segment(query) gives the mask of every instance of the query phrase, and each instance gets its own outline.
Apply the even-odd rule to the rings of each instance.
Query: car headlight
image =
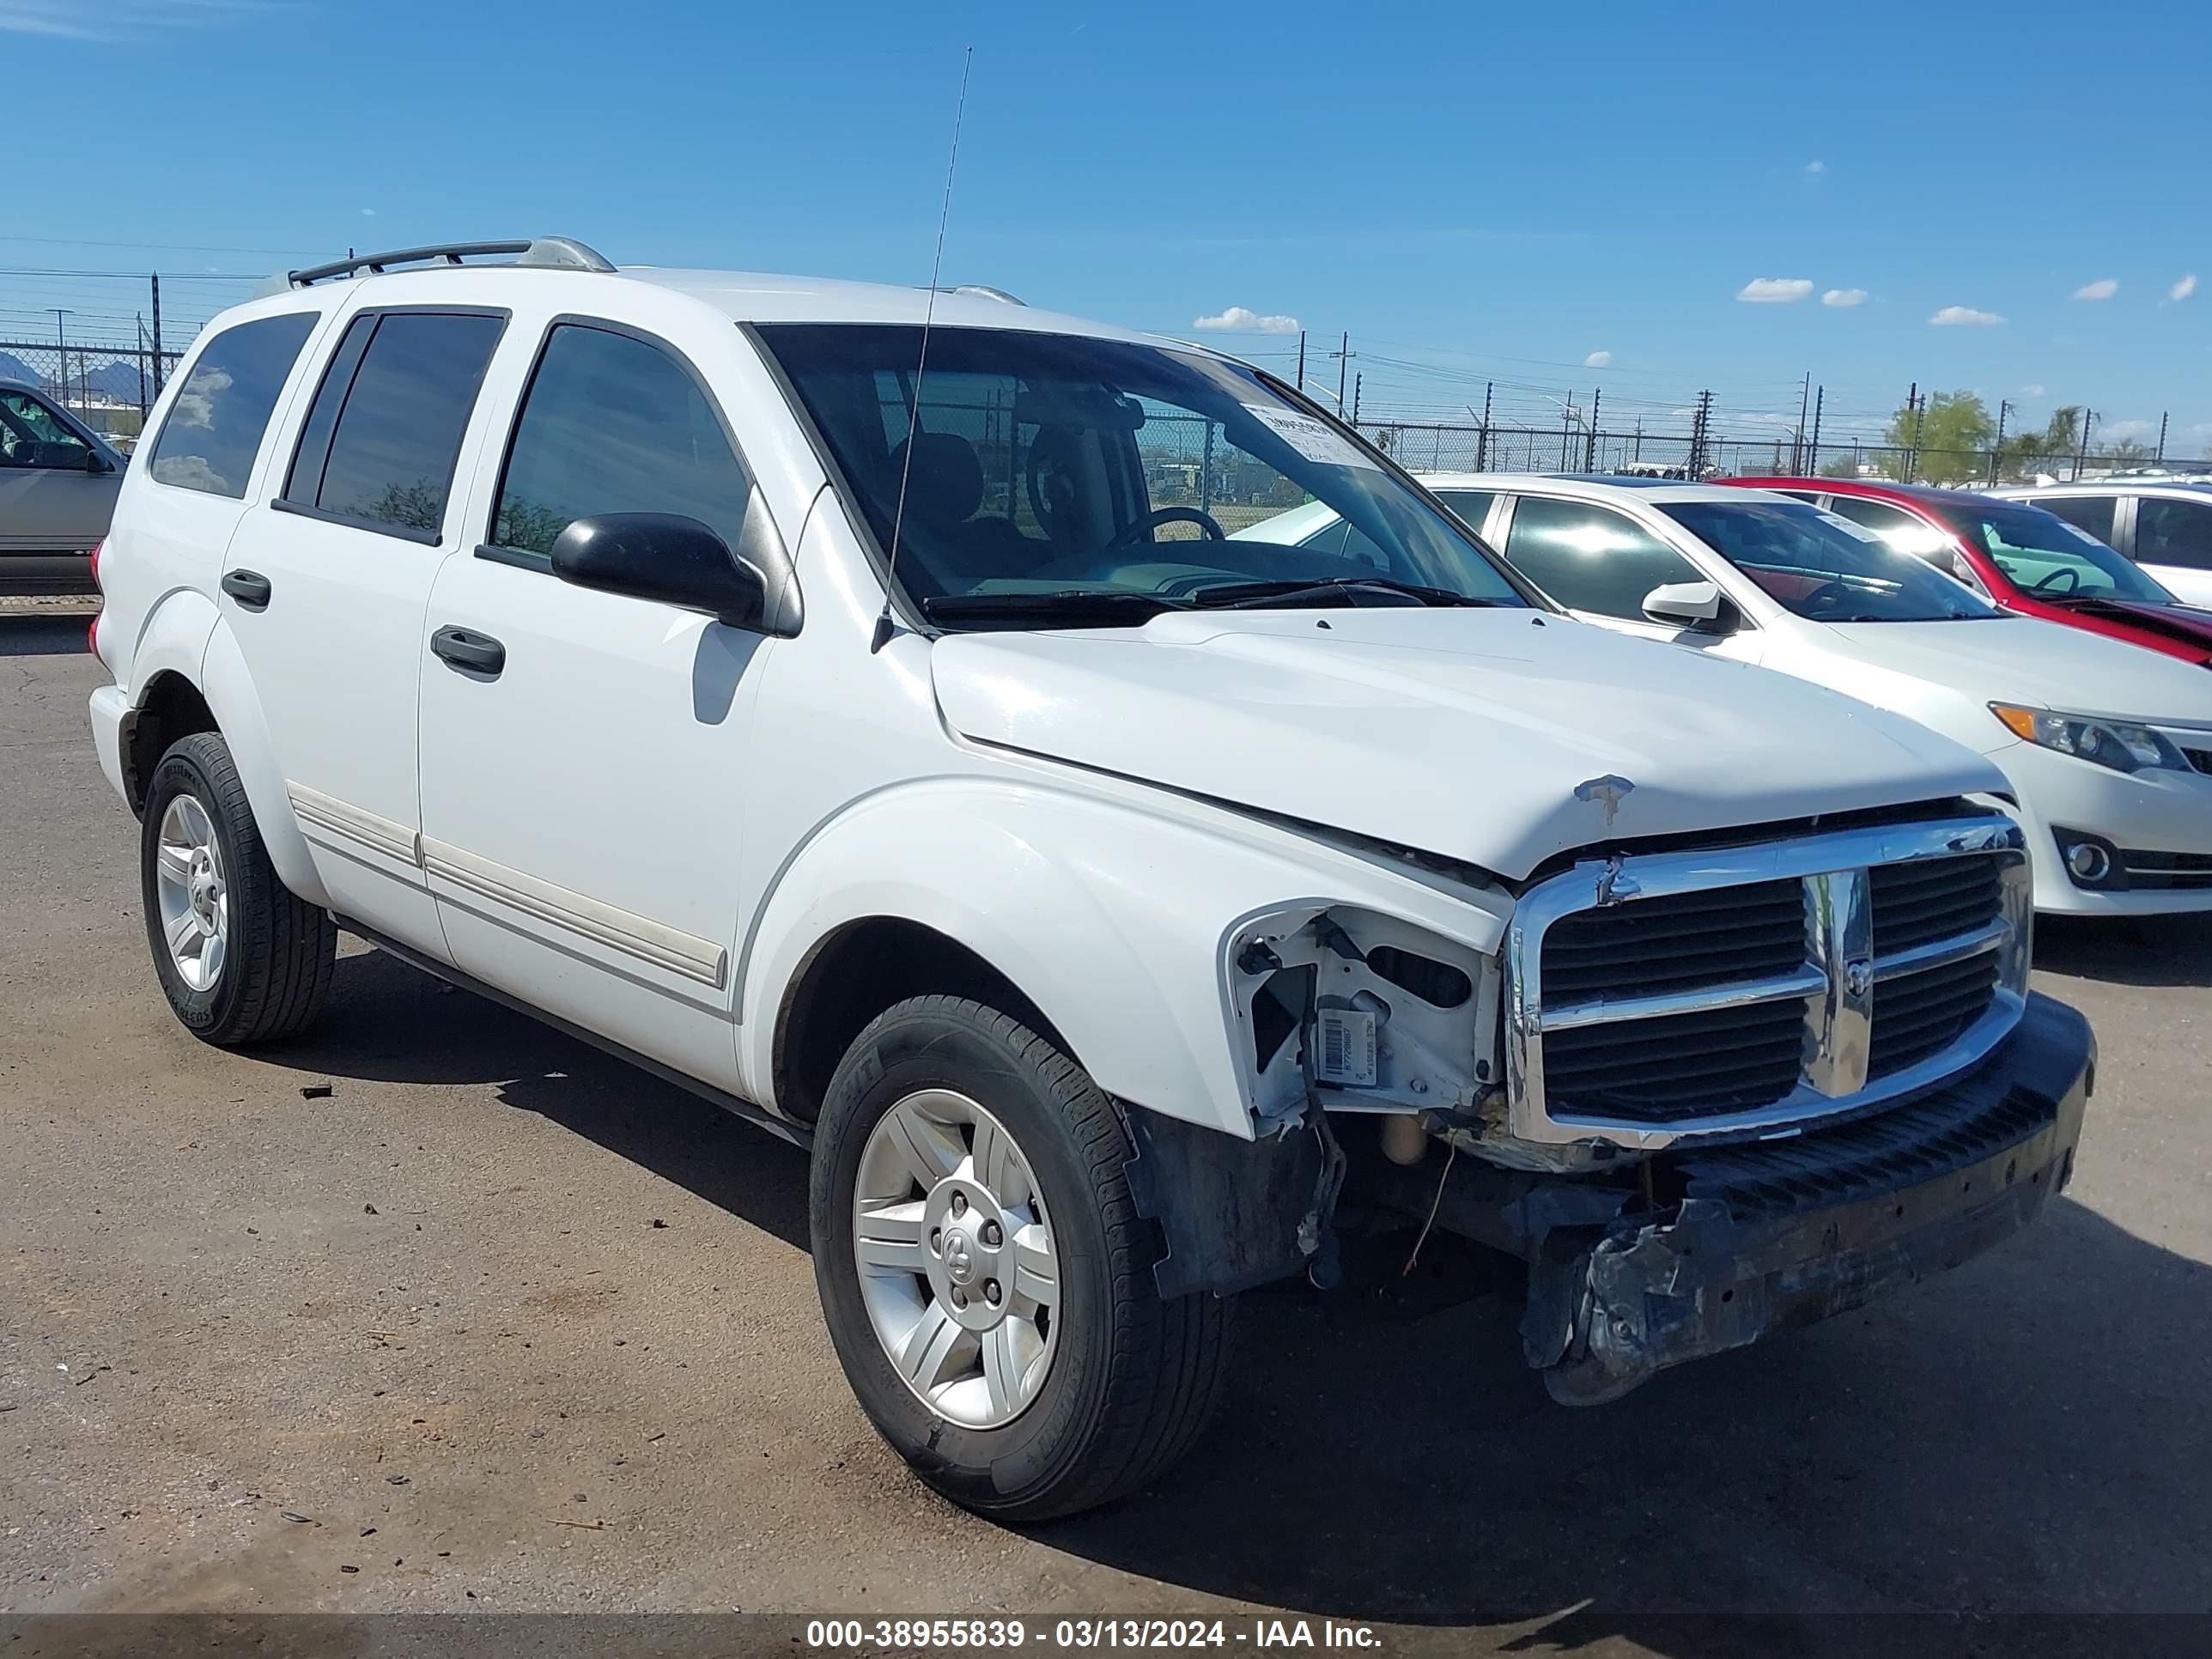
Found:
[[[1998,720],[2021,739],[2129,774],[2146,769],[2186,769],[2187,763],[2169,741],[2142,724],[1995,702],[1989,706]]]

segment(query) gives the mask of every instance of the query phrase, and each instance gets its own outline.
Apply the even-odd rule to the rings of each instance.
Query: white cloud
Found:
[[[1763,277],[1753,278],[1740,290],[1737,297],[1740,301],[1753,303],[1789,303],[1802,301],[1813,294],[1814,284],[1810,279]]]
[[[365,207],[359,210],[360,215],[365,217],[372,217],[376,216],[377,210],[373,208]]]
[[[1852,307],[1862,304],[1869,297],[1866,289],[1856,288],[1845,289],[1831,289],[1822,294],[1821,301],[1824,306],[1833,307]]]
[[[2118,280],[2107,278],[2091,282],[2077,289],[2071,297],[2077,301],[2100,301],[2111,299],[2117,294],[2119,285]]]
[[[2046,395],[2045,386],[2039,383],[2033,383],[2021,387],[2017,395],[2025,398],[2040,398]]]
[[[1244,307],[1231,306],[1215,314],[1200,316],[1194,320],[1193,328],[1201,331],[1249,331],[1274,334],[1297,333],[1300,325],[1296,317],[1280,314],[1259,314]]]
[[[1589,354],[1584,360],[1584,368],[1597,368],[1609,367],[1613,361],[1613,353],[1608,350],[1596,350]]]
[[[2168,297],[2170,301],[2178,302],[2188,300],[2196,293],[2197,285],[2197,276],[2192,272],[2176,282],[2170,289]]]
[[[1999,314],[1962,306],[1954,305],[1943,307],[1929,318],[1929,325],[1942,326],[1964,325],[1993,325],[2002,324],[2005,319]]]
[[[1821,160],[1814,159],[1805,164],[1803,170],[1807,174],[1816,175],[1824,173],[1826,170],[1826,163]]]

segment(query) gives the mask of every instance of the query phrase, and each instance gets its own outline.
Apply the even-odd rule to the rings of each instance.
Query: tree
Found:
[[[1913,469],[1920,477],[1956,479],[1981,476],[1986,470],[1988,451],[1996,435],[1996,422],[1979,397],[1968,390],[1929,393],[1918,411],[1902,407],[1893,416],[1886,441],[1893,447],[1917,453]]]
[[[2000,453],[2000,471],[2008,477],[2026,477],[2039,471],[2049,471],[2048,463],[2075,454],[2081,437],[2081,405],[2063,405],[2053,410],[2042,431],[2023,430],[2006,439]]]
[[[1848,454],[1826,462],[1820,469],[1820,476],[1837,479],[1850,479],[1858,477],[1859,463],[1855,454]]]

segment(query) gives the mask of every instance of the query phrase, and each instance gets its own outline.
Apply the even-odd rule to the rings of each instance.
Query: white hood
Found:
[[[2212,674],[2203,667],[2148,648],[2051,622],[2010,617],[1994,620],[1828,625],[1825,648],[1833,655],[1960,693],[1977,708],[1997,701],[2140,721],[2212,724]],[[1893,701],[1844,678],[1833,681],[1847,690],[1887,703]],[[1992,724],[1988,747],[1997,747],[2004,733]]]
[[[1525,610],[1354,610],[1165,614],[1137,629],[953,635],[933,643],[932,674],[945,719],[967,738],[1049,757],[1468,861],[1517,878],[1554,854],[1603,842],[1705,831],[2005,788],[2002,775],[1967,750],[1912,722],[1792,678]]]

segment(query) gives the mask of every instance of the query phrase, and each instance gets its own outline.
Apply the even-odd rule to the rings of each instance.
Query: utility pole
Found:
[[[1903,476],[1899,482],[1911,482],[1913,470],[1913,462],[1919,435],[1918,393],[1917,381],[1910,385],[1906,409],[1906,417],[1903,428],[1905,441],[1899,470]]]
[[[1803,465],[1803,449],[1806,435],[1807,406],[1810,393],[1810,373],[1808,369],[1805,374],[1801,388],[1801,410],[1793,444],[1792,462],[1793,471],[1801,474]]]
[[[150,275],[153,362],[152,365],[155,395],[158,398],[163,386],[165,365],[162,352],[162,337],[159,278],[157,272]]]
[[[1594,387],[1589,422],[1586,435],[1584,471],[1595,471],[1596,459],[1598,420],[1601,398],[1601,389]]]
[[[1306,331],[1300,329],[1296,380],[1296,386],[1298,390],[1303,391],[1306,355]],[[158,300],[156,312],[158,318]]]
[[[58,382],[60,398],[65,407],[68,404],[70,393],[70,378],[64,319],[66,314],[72,314],[69,307],[52,307],[57,318],[57,336],[58,357]]]
[[[1643,418],[1640,415],[1636,417],[1632,459],[1641,460],[1641,443],[1644,434],[1644,424]]]
[[[1572,422],[1575,418],[1575,411],[1570,392],[1568,400],[1563,404],[1562,443],[1560,456],[1560,471],[1565,471],[1568,466],[1569,447]]]
[[[1703,479],[1712,392],[1707,388],[1700,392],[1694,419],[1688,468],[1692,482]]]
[[[1340,362],[1340,382],[1337,395],[1337,410],[1340,419],[1343,416],[1346,406],[1346,374],[1351,356],[1348,347],[1348,330],[1341,335],[1340,350],[1335,355]]]
[[[1475,469],[1478,472],[1486,470],[1487,453],[1493,382],[1486,382],[1485,401],[1478,430],[1478,446]]]
[[[2162,463],[2166,440],[2169,415],[2169,411],[2162,411],[2160,429],[2160,434],[2155,459],[2157,462]]]
[[[1814,407],[1809,452],[1807,458],[1806,476],[1818,476],[1818,455],[1825,392],[1825,385],[1816,390]]]

